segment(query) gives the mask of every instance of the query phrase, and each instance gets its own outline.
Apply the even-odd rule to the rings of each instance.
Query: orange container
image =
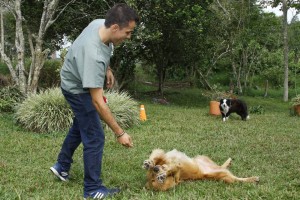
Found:
[[[221,115],[221,112],[219,107],[220,103],[221,102],[215,101],[210,101],[210,107],[209,114],[214,115]]]

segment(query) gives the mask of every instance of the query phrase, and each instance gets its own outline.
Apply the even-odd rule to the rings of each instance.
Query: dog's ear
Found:
[[[231,99],[229,99],[227,100],[227,104],[229,107],[233,104],[232,103]]]
[[[220,102],[221,105],[223,103],[223,99],[220,99],[219,103]]]

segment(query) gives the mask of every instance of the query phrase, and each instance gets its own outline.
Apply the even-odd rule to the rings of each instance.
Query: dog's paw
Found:
[[[163,173],[159,173],[156,177],[157,181],[162,184],[165,180],[166,178],[166,172],[161,172]]]
[[[152,160],[145,160],[143,163],[143,168],[147,170],[148,170],[154,167],[154,164]]]
[[[232,164],[232,158],[228,158],[226,162],[222,165],[223,168],[227,168],[231,166]]]
[[[249,177],[247,181],[248,182],[255,183],[259,183],[260,180],[258,176],[252,176],[254,177]]]

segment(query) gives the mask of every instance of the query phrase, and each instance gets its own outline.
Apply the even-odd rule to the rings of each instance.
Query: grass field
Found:
[[[262,114],[250,114],[250,120],[245,122],[236,115],[232,115],[228,122],[223,123],[221,118],[208,115],[208,101],[203,98],[200,91],[195,89],[184,89],[182,90],[171,90],[165,93],[171,105],[163,105],[151,103],[151,98],[144,96],[138,100],[145,105],[148,120],[139,126],[126,130],[133,136],[134,148],[130,149],[125,149],[117,143],[111,133],[106,132],[106,144],[104,152],[103,169],[102,177],[105,185],[109,187],[121,187],[122,192],[113,199],[148,200],[193,200],[204,199],[208,200],[229,199],[233,200],[242,199],[246,200],[269,199],[300,199],[300,153],[299,149],[300,133],[300,118],[290,116],[288,103],[283,103],[280,98],[242,97],[250,106],[261,105],[266,111]],[[82,199],[83,171],[82,146],[75,152],[73,165],[71,171],[71,180],[67,183],[62,183],[51,174],[49,168],[54,164],[64,138],[65,132],[46,134],[39,134],[26,131],[14,123],[12,114],[0,113],[0,200],[21,200],[57,200]],[[261,176],[258,184],[245,183],[229,184],[213,181],[193,181],[185,182],[166,192],[159,192],[149,191],[143,188],[145,183],[145,172],[141,167],[143,162],[154,148],[161,148],[167,150],[177,149],[192,157],[198,154],[207,155],[220,164],[230,157],[234,158],[231,170],[236,176]],[[143,96],[137,93],[136,96]]]

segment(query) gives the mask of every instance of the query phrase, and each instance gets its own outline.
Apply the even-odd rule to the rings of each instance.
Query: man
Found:
[[[61,83],[62,93],[70,105],[75,116],[71,127],[65,139],[58,157],[57,163],[49,169],[59,178],[63,181],[67,181],[69,176],[69,171],[71,166],[73,153],[82,141],[83,145],[84,171],[84,199],[88,198],[101,199],[119,192],[119,189],[108,189],[102,185],[102,180],[100,179],[101,171],[102,159],[105,137],[99,116],[106,122],[115,134],[118,142],[126,147],[134,147],[131,138],[118,124],[112,115],[110,110],[103,99],[103,89],[106,75],[106,87],[111,88],[114,82],[114,77],[109,67],[109,63],[112,52],[113,45],[119,45],[126,39],[130,39],[131,35],[138,21],[138,17],[135,11],[125,4],[117,4],[108,11],[104,20],[99,19],[92,22],[87,26],[74,42],[67,53],[61,72]]]

